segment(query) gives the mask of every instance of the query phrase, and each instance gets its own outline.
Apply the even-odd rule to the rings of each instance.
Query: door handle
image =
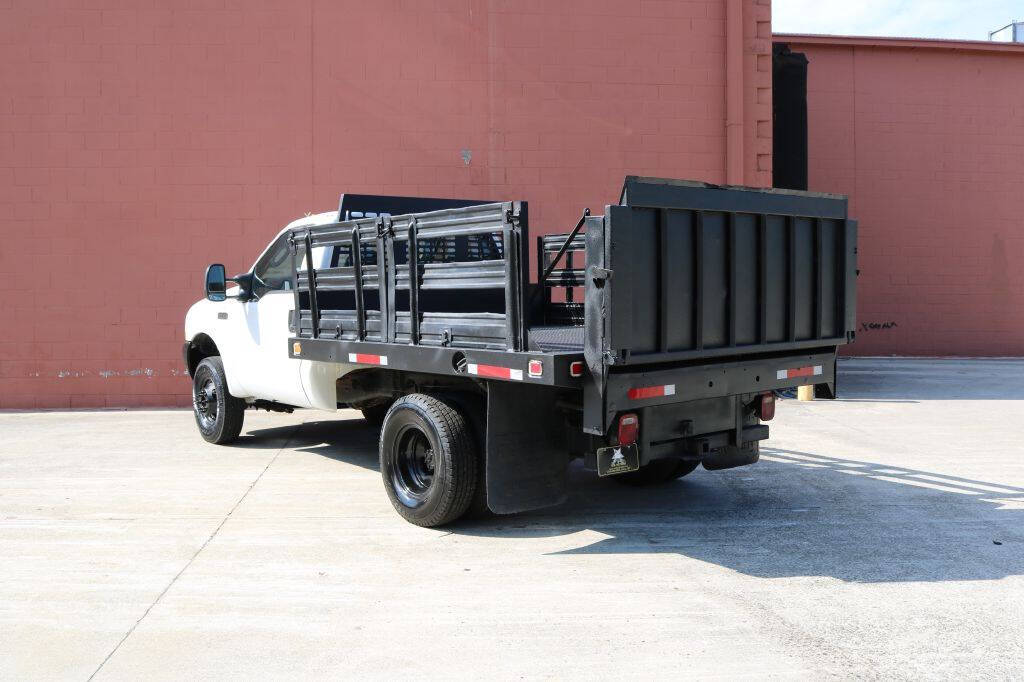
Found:
[[[228,313],[224,312],[218,312],[217,316],[219,320],[224,320],[228,319]]]

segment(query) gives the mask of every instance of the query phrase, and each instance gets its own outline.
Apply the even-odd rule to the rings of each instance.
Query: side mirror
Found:
[[[215,263],[207,267],[205,278],[205,290],[206,298],[212,301],[222,301],[226,300],[226,273],[224,264]]]

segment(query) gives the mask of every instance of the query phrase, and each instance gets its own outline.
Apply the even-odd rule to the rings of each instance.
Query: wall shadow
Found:
[[[1024,400],[1024,360],[1011,358],[981,358],[959,359],[933,358],[840,358],[838,367],[839,399],[860,402],[914,402],[924,400]]]
[[[829,577],[849,582],[867,582],[994,580],[1024,573],[1024,488],[938,473],[814,453],[765,447],[759,464],[717,473],[700,469],[684,479],[648,488],[630,488],[596,476],[575,463],[569,468],[569,499],[565,504],[545,510],[453,524],[448,529],[459,535],[497,538],[559,537],[586,531],[604,536],[592,543],[555,553],[605,555],[668,553],[698,559],[756,577]],[[307,422],[293,436],[289,447],[376,471],[378,430],[361,419]],[[248,432],[254,438],[281,439],[294,425]]]

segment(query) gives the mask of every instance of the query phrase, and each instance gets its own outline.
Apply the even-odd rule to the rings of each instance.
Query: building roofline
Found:
[[[799,34],[773,33],[773,40],[795,44],[866,47],[898,49],[929,49],[961,51],[1010,53],[1024,56],[1024,43],[940,39],[899,37],[847,36],[820,34]]]

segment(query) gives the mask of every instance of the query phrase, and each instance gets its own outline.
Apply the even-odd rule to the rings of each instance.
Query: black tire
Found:
[[[656,459],[636,471],[615,475],[610,478],[620,483],[633,486],[642,486],[662,483],[680,478],[694,471],[699,466],[699,461],[691,461],[675,459]]]
[[[381,426],[388,411],[391,405],[390,401],[377,404],[361,408],[360,410],[365,420],[370,424],[376,426]]]
[[[472,431],[465,416],[452,404],[436,397],[420,394],[414,394],[400,398],[392,405],[385,417],[380,440],[380,468],[386,492],[397,512],[409,522],[423,527],[434,527],[448,523],[462,516],[473,499],[477,481],[478,452]]]
[[[225,444],[236,440],[241,431],[244,419],[245,401],[231,395],[228,388],[221,358],[217,356],[211,356],[202,360],[195,370],[193,380],[193,410],[197,425],[202,436],[206,441],[216,444]]]
[[[452,394],[451,399],[469,419],[468,423],[472,427],[478,454],[476,489],[468,509],[462,518],[469,520],[483,520],[495,516],[488,506],[486,472],[486,399],[458,394]]]

